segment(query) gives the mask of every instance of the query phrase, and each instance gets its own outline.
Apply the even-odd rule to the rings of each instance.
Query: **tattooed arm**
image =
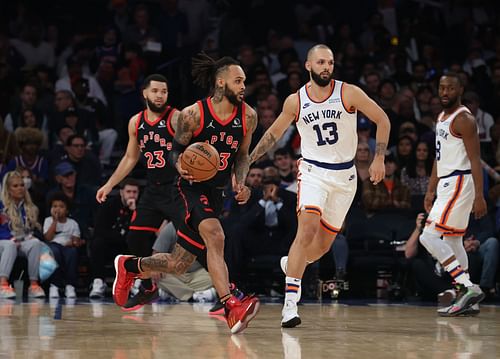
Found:
[[[384,111],[362,90],[356,86],[348,84],[344,84],[344,104],[347,109],[356,109],[360,111],[368,117],[373,122],[377,125],[376,140],[376,145],[375,156],[369,169],[370,179],[374,185],[383,180],[385,176],[385,169],[384,162],[390,130],[390,122],[388,117]]]
[[[182,177],[190,181],[194,178],[189,174],[187,170],[182,169],[180,162],[182,155],[182,153],[191,140],[194,132],[200,127],[200,116],[198,104],[194,104],[183,109],[176,120],[175,134],[172,146],[172,149],[169,154],[169,161],[170,165],[175,166]]]
[[[185,273],[189,267],[193,264],[196,259],[196,256],[192,254],[176,243],[171,253],[158,253],[148,257],[141,258],[140,263],[140,267],[143,272],[163,272],[178,275]]]
[[[264,155],[267,151],[271,149],[281,137],[285,131],[296,117],[299,101],[297,92],[288,96],[283,105],[282,111],[278,117],[264,134],[250,156],[250,163],[254,162]]]
[[[250,190],[245,185],[246,176],[249,170],[250,161],[249,154],[249,149],[251,142],[253,133],[257,125],[257,114],[252,108],[245,103],[246,123],[247,131],[244,137],[236,155],[235,162],[233,170],[236,182],[234,189],[237,193],[235,197],[239,204],[245,204],[248,200],[250,196]]]

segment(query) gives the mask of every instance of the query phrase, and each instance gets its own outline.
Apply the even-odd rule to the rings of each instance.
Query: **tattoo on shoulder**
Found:
[[[252,133],[254,132],[257,126],[257,123],[258,121],[256,112],[253,110],[246,112],[246,121],[248,130]]]
[[[194,131],[199,127],[200,123],[200,116],[195,110],[191,108],[186,111],[181,112],[177,121],[176,131],[175,134],[175,138],[178,143],[184,144],[188,144],[191,138]]]
[[[378,142],[376,143],[375,154],[378,155],[385,155],[387,147],[387,144],[385,143]]]

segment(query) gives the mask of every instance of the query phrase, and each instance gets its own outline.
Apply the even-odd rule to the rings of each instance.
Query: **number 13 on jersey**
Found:
[[[327,145],[325,144],[331,145],[335,144],[338,140],[337,126],[335,122],[326,122],[328,123],[323,123],[321,127],[317,124],[313,126],[313,130],[316,131],[317,139],[317,145],[320,146]],[[326,136],[324,138],[323,135],[325,132]]]

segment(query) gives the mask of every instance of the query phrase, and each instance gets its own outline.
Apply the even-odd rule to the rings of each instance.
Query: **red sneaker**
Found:
[[[260,306],[260,302],[258,298],[253,296],[248,296],[244,298],[240,301],[236,297],[232,296],[225,304],[228,311],[226,316],[227,322],[232,334],[238,333],[242,331],[247,327],[249,322],[255,317],[258,311]]]
[[[129,295],[130,289],[137,274],[128,272],[125,268],[124,264],[126,260],[134,257],[130,255],[117,255],[115,258],[114,263],[116,275],[113,284],[112,292],[114,301],[117,305],[121,306],[125,305],[128,299]]]

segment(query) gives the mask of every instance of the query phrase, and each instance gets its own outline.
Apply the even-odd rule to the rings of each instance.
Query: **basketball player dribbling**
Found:
[[[457,284],[457,297],[450,306],[438,309],[439,316],[454,316],[478,313],[480,307],[474,306],[484,298],[484,294],[479,287],[471,282],[468,272],[468,258],[462,242],[468,223],[471,210],[478,219],[486,214],[487,208],[483,193],[483,180],[480,159],[480,146],[476,122],[474,117],[466,107],[461,104],[461,96],[463,92],[463,86],[458,74],[448,73],[440,78],[438,94],[444,110],[438,117],[436,125],[436,158],[424,202],[424,207],[429,214],[426,225],[419,239],[422,244],[443,266]]]
[[[256,112],[243,101],[245,74],[237,62],[228,56],[215,61],[203,53],[193,61],[193,74],[195,82],[203,87],[211,87],[213,95],[183,109],[176,128],[172,151],[170,152],[169,163],[176,166],[180,175],[176,184],[176,204],[182,213],[176,224],[178,241],[172,253],[162,253],[143,258],[131,257],[121,255],[116,258],[118,269],[115,281],[116,297],[127,297],[130,289],[131,280],[140,273],[154,271],[181,274],[197,259],[208,271],[222,303],[225,307],[228,326],[233,334],[244,330],[257,313],[260,303],[256,297],[248,296],[240,300],[230,292],[229,276],[224,257],[224,232],[218,218],[222,210],[223,188],[234,174],[235,199],[241,204],[246,203],[250,196],[250,189],[244,185],[249,166],[249,158],[248,153],[252,134],[257,124]],[[182,152],[191,143],[200,141],[209,143],[216,148],[220,156],[219,171],[213,179],[202,182],[195,182],[193,177],[181,166]]]
[[[353,161],[357,147],[357,110],[361,111],[377,125],[376,142],[376,153],[369,169],[370,179],[374,185],[383,180],[385,173],[384,160],[390,129],[389,119],[382,109],[358,87],[333,79],[334,57],[332,50],[325,45],[319,44],[309,50],[305,66],[310,75],[310,82],[291,95],[285,100],[281,114],[266,132],[251,154],[251,162],[255,161],[273,147],[294,119],[301,138],[301,150],[303,158],[299,162],[297,210],[298,214],[298,230],[287,257],[283,257],[281,262],[282,268],[286,274],[285,285],[285,297],[281,325],[286,328],[295,327],[301,323],[297,308],[297,304],[300,299],[301,278],[307,265],[317,260],[330,250],[333,242],[342,225],[355,194],[357,185],[356,172]]]
[[[146,103],[146,109],[135,115],[130,120],[128,126],[129,139],[125,154],[109,180],[97,191],[96,198],[99,203],[104,202],[114,186],[120,183],[133,169],[139,160],[146,166],[147,184],[143,193],[132,216],[131,222],[127,236],[127,242],[130,253],[140,256],[147,256],[152,254],[152,247],[156,238],[156,233],[164,219],[172,220],[176,212],[172,196],[172,188],[177,172],[174,166],[167,164],[168,156],[171,149],[175,126],[181,112],[167,105],[168,93],[168,87],[166,78],[158,74],[154,74],[147,77],[144,81],[142,93]],[[124,310],[130,311],[138,309],[158,297],[158,289],[149,278],[143,277],[139,292],[129,300],[128,296],[117,302]]]

